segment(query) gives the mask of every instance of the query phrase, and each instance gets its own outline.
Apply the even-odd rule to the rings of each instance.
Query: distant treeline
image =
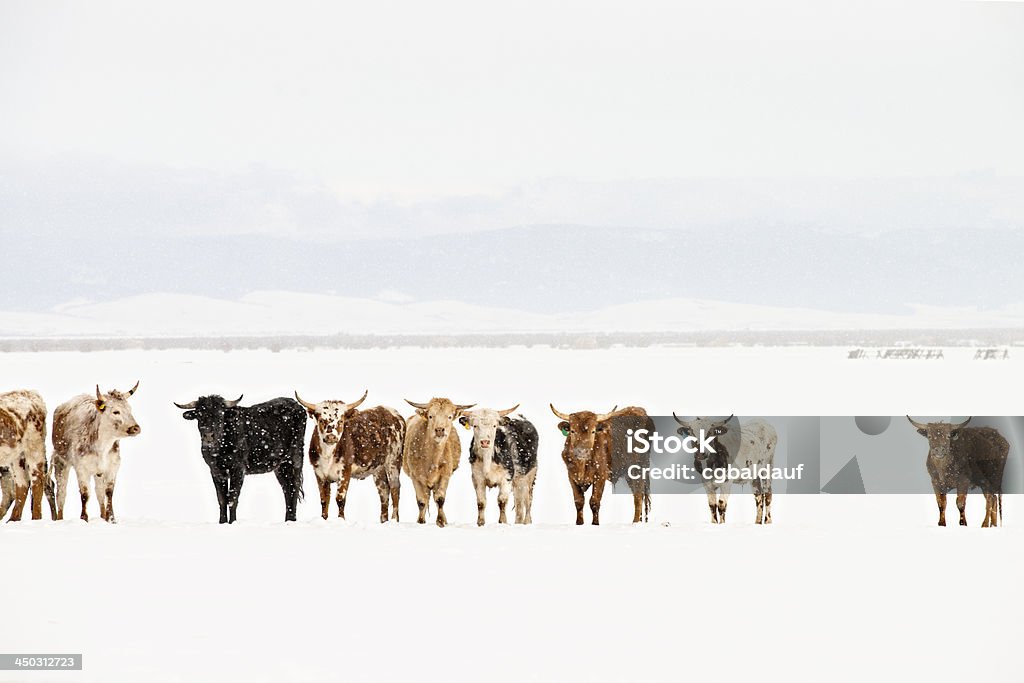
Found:
[[[274,351],[316,349],[374,349],[404,347],[447,348],[533,346],[583,350],[608,348],[616,346],[640,347],[672,345],[702,347],[749,346],[800,346],[871,347],[908,345],[939,347],[976,347],[1024,345],[1024,329],[977,329],[973,330],[851,330],[829,331],[719,331],[648,333],[624,332],[594,333],[498,333],[443,335],[433,334],[358,335],[354,334],[269,336],[230,336],[220,337],[0,338],[0,352],[37,352],[79,351],[83,352],[136,349],[147,350],[170,350],[175,349],[231,351],[241,349]]]

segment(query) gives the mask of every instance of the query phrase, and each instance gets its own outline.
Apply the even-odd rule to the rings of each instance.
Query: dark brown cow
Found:
[[[322,517],[327,520],[332,484],[337,483],[338,516],[343,519],[348,488],[352,478],[363,479],[372,475],[380,498],[380,522],[387,522],[389,497],[392,505],[392,520],[399,521],[400,474],[405,433],[405,421],[396,410],[380,406],[362,411],[356,410],[366,397],[366,393],[357,401],[350,404],[340,401],[306,402],[295,392],[296,398],[316,424],[309,446],[309,459],[316,475],[322,507]]]
[[[613,439],[612,419],[628,419],[631,427],[654,431],[654,425],[643,408],[629,406],[600,415],[586,410],[566,415],[549,404],[553,413],[563,421],[557,426],[566,438],[562,453],[577,512],[576,525],[584,524],[583,512],[585,493],[592,487],[590,502],[593,524],[598,526],[601,502],[606,482],[615,482],[626,473],[631,463],[649,467],[649,456],[628,455],[622,439]],[[648,479],[627,478],[634,500],[634,523],[648,521],[651,502]]]
[[[999,526],[1001,519],[1001,500],[1003,472],[1008,455],[1009,443],[997,430],[989,427],[966,427],[971,418],[957,424],[937,422],[933,423],[919,423],[907,416],[908,420],[929,443],[926,466],[931,479],[939,511],[938,525],[945,526],[945,510],[948,492],[955,488],[957,492],[957,506],[960,513],[960,525],[967,526],[965,510],[967,493],[970,488],[980,488],[986,500],[986,512],[982,527]]]

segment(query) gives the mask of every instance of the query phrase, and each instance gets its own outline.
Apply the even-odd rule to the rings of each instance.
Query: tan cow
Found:
[[[58,406],[54,414],[52,441],[54,449],[53,470],[56,482],[57,519],[63,519],[64,506],[70,469],[74,467],[81,497],[81,519],[88,521],[87,507],[90,481],[94,483],[95,494],[99,502],[101,518],[109,522],[115,522],[112,499],[120,462],[119,442],[121,438],[136,436],[141,430],[133,415],[128,400],[139,387],[138,382],[127,392],[112,390],[103,395],[97,385],[95,396],[81,394]]]
[[[31,516],[35,520],[41,519],[43,494],[47,492],[53,516],[52,490],[47,486],[45,447],[46,431],[46,407],[40,395],[34,391],[21,390],[0,394],[0,488],[2,492],[0,503],[0,520],[14,504],[9,521],[20,521],[30,489],[32,494]]]
[[[403,459],[403,469],[413,482],[419,510],[418,523],[425,523],[429,501],[432,494],[437,507],[437,526],[442,527],[447,524],[443,506],[450,477],[458,466],[461,453],[460,439],[452,423],[461,416],[462,412],[476,404],[458,405],[446,398],[433,398],[427,403],[418,403],[405,400],[416,409],[416,414],[408,418]]]
[[[295,397],[315,423],[315,428],[309,444],[309,459],[315,473],[320,494],[323,518],[327,520],[332,484],[337,483],[338,516],[344,518],[346,498],[351,478],[364,479],[372,475],[380,498],[380,522],[388,522],[389,498],[392,505],[392,519],[399,521],[400,475],[405,432],[405,421],[398,412],[391,408],[380,406],[360,411],[358,408],[366,398],[366,393],[355,403],[331,400],[314,403],[305,402],[295,391]]]

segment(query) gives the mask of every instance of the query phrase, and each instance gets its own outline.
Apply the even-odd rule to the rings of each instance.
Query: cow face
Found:
[[[468,429],[472,429],[475,443],[480,452],[485,455],[493,453],[497,437],[497,430],[502,418],[511,413],[518,408],[518,404],[512,408],[501,411],[483,408],[471,411],[465,411],[459,419],[459,424]]]
[[[959,440],[961,429],[970,421],[969,417],[965,422],[957,424],[939,422],[931,423],[920,423],[910,420],[911,424],[916,428],[917,432],[926,438],[929,444],[929,458],[946,459],[953,450],[954,442]]]
[[[114,435],[115,438],[124,438],[138,435],[142,430],[134,417],[128,400],[138,388],[138,382],[131,390],[124,392],[112,390],[102,395],[97,385],[95,406],[100,415],[101,430]]]
[[[242,397],[230,402],[219,395],[201,397],[188,404],[174,404],[178,407],[186,410],[181,416],[186,420],[195,420],[201,437],[201,446],[204,457],[212,457],[217,455],[221,445],[226,441],[225,436],[229,419],[235,417],[235,410]]]
[[[712,446],[718,451],[719,446],[718,439],[729,432],[729,422],[733,419],[733,415],[721,422],[709,417],[699,417],[686,421],[680,419],[673,414],[680,426],[677,430],[677,434],[682,437],[693,437],[700,440],[702,432]],[[706,453],[699,451],[695,454],[695,460],[700,460],[706,457]]]
[[[476,404],[462,405],[455,404],[447,398],[433,398],[427,403],[416,403],[406,399],[406,402],[416,408],[417,414],[426,420],[426,437],[438,443],[444,442],[449,436],[455,419],[461,417],[462,413]]]
[[[311,403],[303,400],[296,390],[295,398],[306,410],[310,418],[315,421],[317,433],[322,443],[333,446],[338,443],[343,433],[345,421],[358,413],[357,408],[366,400],[368,389],[359,400],[350,404],[340,400],[326,400],[319,403]]]
[[[607,423],[599,420],[597,414],[589,411],[582,411],[568,416],[568,420],[561,421],[558,426],[560,430],[566,437],[570,453],[573,458],[581,460],[589,459],[593,454],[595,442],[598,433],[605,431],[608,427]]]

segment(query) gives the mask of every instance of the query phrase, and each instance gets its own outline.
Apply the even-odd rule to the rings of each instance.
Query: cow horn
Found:
[[[229,408],[237,407],[237,406],[242,400],[244,394],[232,401],[225,401],[225,406]]]
[[[137,379],[137,381],[133,387],[127,392],[127,396],[129,396],[129,397],[133,395],[137,389],[139,385],[139,381]]]
[[[728,424],[735,416],[735,414],[731,414],[730,416],[723,421],[722,421],[715,423],[715,426],[724,426]]]
[[[294,393],[296,399],[302,406],[308,410],[315,410],[316,404],[305,402],[298,394],[296,390]]]
[[[553,405],[549,403],[550,408],[553,413],[558,417],[563,420],[569,420],[570,416],[566,414],[559,412]]]
[[[920,429],[927,429],[927,424],[917,422],[911,418],[908,414],[907,417],[908,420],[915,428]]]
[[[617,416],[618,408],[616,404],[611,411],[602,415],[598,415],[597,418],[598,421],[606,420]]]
[[[192,402],[185,404],[179,404],[176,402],[173,404],[180,409],[186,410],[187,409],[194,409],[198,401],[194,400]]]
[[[952,426],[956,429],[959,429],[964,427],[971,421],[972,417],[969,417],[963,422]]]
[[[426,409],[429,404],[427,403],[419,403],[411,401],[407,399],[403,399],[407,403],[415,408],[420,409]]]
[[[477,404],[475,403],[473,404],[455,405],[455,407],[458,411],[462,411],[467,410],[475,406]]]
[[[503,417],[508,415],[514,411],[521,405],[517,403],[516,405],[511,408],[504,410],[498,411],[499,416]]]
[[[368,388],[362,396],[362,397],[355,402],[350,404],[346,404],[346,410],[356,408],[366,400],[368,393]]]
[[[96,388],[96,399],[97,401],[102,403],[104,400],[99,387],[97,383]]]
[[[672,415],[676,422],[680,425],[687,428],[690,428],[690,424],[687,422],[679,418],[678,417],[673,410]]]

